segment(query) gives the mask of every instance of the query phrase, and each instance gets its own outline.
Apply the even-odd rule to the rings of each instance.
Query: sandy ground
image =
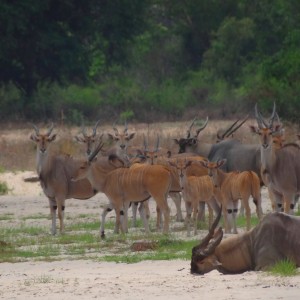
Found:
[[[87,260],[63,260],[65,261],[48,262],[0,263],[0,299],[98,299],[209,299],[300,299],[300,276],[285,278],[271,276],[263,272],[248,272],[238,275],[222,275],[215,270],[203,276],[191,275],[189,269],[190,261],[179,260],[169,261],[145,261],[134,264],[95,262]],[[0,181],[6,181],[11,189],[10,195],[0,197],[0,214],[13,213],[18,218],[28,214],[43,213],[48,213],[48,203],[42,193],[38,183],[24,183],[23,179],[35,175],[31,172],[20,172],[0,174]],[[95,211],[95,207],[100,207],[99,202],[106,202],[105,196],[100,194],[87,201],[67,202],[67,214],[78,214],[78,209],[88,211]],[[265,189],[263,195],[264,212],[270,211],[269,202]]]

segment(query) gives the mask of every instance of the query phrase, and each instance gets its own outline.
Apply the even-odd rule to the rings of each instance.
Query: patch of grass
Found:
[[[4,195],[8,194],[8,193],[10,190],[5,182],[1,182],[0,180],[0,195]]]
[[[269,269],[269,272],[273,275],[277,275],[286,277],[289,276],[294,276],[298,274],[296,264],[290,260],[289,259],[285,259],[278,262]]]
[[[7,213],[9,214],[4,214],[0,215],[0,221],[4,221],[11,220],[14,218],[14,214],[11,214]]]
[[[162,260],[183,259],[188,260],[191,256],[191,249],[199,242],[194,240],[189,240],[189,241],[177,239],[176,237],[172,237],[172,235],[153,235],[146,238],[145,242],[155,242],[156,246],[152,249],[148,251],[139,251],[133,252],[129,250],[132,244],[132,239],[130,238],[124,250],[123,248],[122,254],[110,255],[106,255],[97,259],[97,260],[111,262],[136,263],[145,260]],[[125,249],[126,254],[123,253]]]
[[[67,231],[71,231],[88,230],[99,230],[100,226],[100,222],[98,221],[94,221],[90,222],[78,222],[71,224],[70,223],[66,229]],[[109,228],[109,226],[106,226],[108,223],[105,224],[105,228]]]
[[[237,216],[236,223],[237,227],[246,227],[246,216]],[[251,215],[250,221],[251,227],[251,228],[256,226],[259,222],[259,220],[257,216],[255,215]]]
[[[49,217],[48,213],[47,215],[39,213],[40,214],[31,215],[23,217],[22,218],[23,221],[29,220],[34,219],[32,220],[39,219],[48,219]]]
[[[51,276],[44,274],[41,275],[36,277],[35,277],[32,279],[27,279],[24,281],[24,285],[27,286],[31,286],[37,284],[46,284],[54,282],[54,283],[63,284],[65,283],[65,280],[63,278],[59,279],[55,279]]]

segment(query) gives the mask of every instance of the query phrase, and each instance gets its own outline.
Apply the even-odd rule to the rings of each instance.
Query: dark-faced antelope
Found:
[[[190,236],[190,228],[191,216],[193,213],[194,229],[194,235],[198,234],[197,233],[197,223],[198,219],[197,217],[200,203],[205,203],[208,205],[209,213],[209,226],[213,225],[212,224],[213,216],[213,209],[218,215],[220,208],[214,196],[214,187],[211,178],[208,176],[188,176],[188,170],[192,165],[193,161],[184,159],[181,160],[177,160],[176,163],[169,161],[170,165],[176,168],[179,175],[181,189],[186,208],[187,216],[186,220],[187,230],[187,235]]]
[[[191,131],[195,121],[195,119],[191,124],[187,132],[187,136],[185,138],[175,139],[175,141],[179,146],[179,153],[186,153],[191,152],[207,158],[211,161],[217,161],[224,158],[227,159],[227,162],[222,169],[227,172],[236,171],[253,171],[260,176],[260,167],[261,163],[260,156],[260,145],[244,144],[239,141],[235,139],[226,139],[215,144],[205,143],[198,138],[199,133],[205,129],[208,122],[208,117],[203,126],[202,126],[196,130],[196,134],[192,136]]]
[[[64,228],[64,220],[65,200],[70,198],[83,199],[89,199],[97,193],[86,178],[75,183],[71,179],[76,169],[81,165],[80,161],[75,160],[70,156],[61,154],[59,155],[52,154],[49,148],[50,143],[55,140],[57,134],[52,134],[53,128],[53,124],[46,133],[40,133],[40,130],[34,125],[33,125],[35,132],[31,134],[30,139],[35,142],[37,147],[36,168],[44,194],[48,197],[52,222],[51,231],[52,235],[56,234],[56,210],[60,223],[60,232],[63,232]]]
[[[268,186],[273,192],[278,209],[282,208],[282,201],[284,201],[284,212],[293,214],[296,199],[300,192],[300,160],[299,162],[300,149],[298,145],[293,143],[285,145],[279,149],[274,148],[272,136],[280,134],[283,125],[279,121],[275,124],[275,119],[279,120],[276,109],[275,103],[274,103],[272,115],[267,123],[258,111],[255,105],[255,114],[258,126],[259,127],[252,126],[250,127],[252,131],[260,136],[261,148],[260,146],[262,172],[267,178],[268,182]]]
[[[211,162],[201,161],[200,163],[209,170],[209,176],[211,176],[215,187],[221,189],[220,198],[218,199],[219,195],[216,195],[218,200],[222,205],[225,224],[225,232],[230,234],[233,227],[233,233],[237,233],[236,222],[236,215],[238,211],[238,200],[241,200],[246,212],[247,226],[247,230],[250,230],[250,226],[251,210],[249,204],[249,199],[251,195],[256,206],[257,217],[262,218],[261,198],[260,189],[260,180],[256,173],[252,171],[236,172],[231,172],[227,173],[220,169],[221,166],[226,163],[225,159],[215,162]]]
[[[99,145],[92,153],[87,161],[83,163],[73,179],[78,180],[85,178],[89,180],[93,188],[106,194],[112,205],[116,213],[116,229],[121,228],[122,233],[127,231],[127,212],[130,202],[141,202],[153,197],[164,216],[164,221],[163,232],[169,232],[169,217],[170,211],[167,202],[167,197],[171,184],[171,180],[170,171],[165,167],[158,165],[144,165],[134,168],[119,168],[112,171],[108,172],[101,167],[94,158],[100,150],[103,145]]]
[[[207,236],[203,239],[201,243],[192,249],[191,268],[191,273],[198,274],[204,274],[215,269],[224,274],[234,274],[241,273],[252,270],[266,270],[273,265],[278,262],[285,259],[289,259],[298,267],[300,267],[300,234],[299,230],[300,226],[300,217],[291,216],[283,213],[274,212],[265,216],[257,226],[249,231],[223,239],[223,232],[220,226],[215,232],[221,213],[216,219]]]

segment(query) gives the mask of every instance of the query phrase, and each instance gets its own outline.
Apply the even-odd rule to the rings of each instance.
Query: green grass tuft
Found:
[[[297,275],[297,268],[295,263],[288,259],[285,259],[278,262],[269,269],[269,271],[272,275],[287,276],[293,276]]]
[[[4,195],[8,194],[8,193],[10,190],[5,182],[0,182],[0,195]]]

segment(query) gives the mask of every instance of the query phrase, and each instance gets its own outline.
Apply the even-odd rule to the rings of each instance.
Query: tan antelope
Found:
[[[127,151],[130,141],[134,138],[135,133],[128,134],[128,127],[126,122],[124,130],[120,133],[118,129],[116,128],[115,123],[113,126],[114,134],[109,133],[107,134],[109,138],[114,144],[111,148],[103,153],[105,155],[115,154],[119,156],[127,161]],[[97,137],[97,128],[99,124],[100,120],[98,120],[92,130],[92,134],[88,135],[85,128],[82,126],[81,132],[82,136],[77,135],[74,139],[78,142],[86,145],[86,153],[87,157],[90,155],[92,150],[95,146],[97,142],[103,138],[103,133]],[[149,206],[144,207],[146,203],[136,203],[132,205],[133,213],[133,226],[136,227],[136,216],[138,205],[140,205],[139,210],[142,219],[143,219],[142,215],[145,209],[148,217],[149,215]],[[101,216],[101,228],[105,221],[106,216],[113,208],[110,203],[104,207],[103,212]]]
[[[164,216],[164,223],[163,230],[165,233],[169,231],[169,216],[170,212],[167,201],[167,197],[171,184],[171,180],[170,171],[165,167],[158,165],[145,165],[134,168],[119,168],[109,172],[108,172],[100,166],[94,158],[102,148],[103,144],[100,144],[93,152],[88,159],[88,160],[81,165],[73,179],[78,180],[85,178],[89,180],[93,188],[106,194],[112,205],[112,206],[116,213],[116,231],[120,228],[122,232],[127,232],[127,212],[130,202],[141,202],[153,197]],[[102,234],[104,236],[104,229]]]
[[[52,222],[51,231],[52,235],[56,234],[56,212],[57,212],[60,224],[60,232],[64,232],[64,222],[65,200],[71,198],[82,199],[82,200],[90,198],[96,194],[96,192],[92,187],[88,180],[86,178],[75,183],[71,179],[75,171],[81,165],[80,161],[76,160],[69,156],[61,154],[57,155],[51,153],[49,145],[56,139],[56,134],[52,134],[54,126],[52,125],[46,133],[41,133],[37,126],[33,125],[35,132],[31,134],[30,139],[35,142],[37,147],[36,158],[36,168],[44,194],[48,197]]]
[[[170,168],[172,179],[172,184],[170,190],[170,196],[174,202],[176,207],[177,214],[176,215],[176,220],[179,221],[183,220],[181,208],[181,197],[180,193],[182,190],[180,184],[178,171],[176,167],[170,165],[170,162],[176,163],[178,159],[179,160],[185,159],[195,161],[206,159],[196,154],[190,153],[185,153],[170,155],[172,154],[167,152],[167,156],[162,154],[160,155],[159,141],[159,137],[157,137],[156,147],[150,151],[146,140],[144,136],[144,149],[141,154],[144,156],[146,161],[151,164],[158,164],[166,166]],[[207,169],[200,166],[195,166],[193,163],[187,170],[187,176],[203,176],[208,174]],[[205,211],[205,203],[200,201],[200,210],[198,216],[198,220],[203,220]]]
[[[261,162],[262,172],[268,181],[268,186],[273,192],[278,209],[281,209],[283,200],[284,203],[284,212],[291,214],[293,214],[296,199],[300,192],[300,163],[299,161],[300,149],[298,145],[294,143],[285,145],[279,149],[274,148],[272,137],[281,133],[282,129],[282,125],[279,121],[275,124],[275,119],[279,120],[276,109],[275,102],[274,105],[272,114],[268,122],[265,121],[257,109],[257,104],[255,107],[255,116],[259,127],[251,126],[251,131],[259,135],[261,144]]]
[[[214,193],[214,187],[211,178],[208,176],[188,176],[188,170],[192,165],[194,161],[183,159],[176,162],[169,161],[170,165],[177,169],[179,175],[180,181],[180,185],[185,203],[187,215],[186,221],[187,229],[187,235],[190,236],[190,230],[191,216],[193,212],[194,230],[194,235],[198,234],[197,233],[197,224],[198,220],[197,216],[199,211],[199,203],[205,203],[208,205],[209,213],[209,226],[213,225],[212,224],[213,216],[213,209],[217,215],[219,212],[220,208],[215,198]]]
[[[114,146],[109,150],[107,151],[107,155],[114,154],[124,159],[128,155],[127,150],[129,142],[134,138],[136,132],[128,133],[128,126],[126,121],[125,123],[124,130],[120,132],[117,128],[115,123],[113,126],[114,134],[108,133],[108,136],[110,140],[114,142]]]
[[[233,233],[237,233],[236,222],[236,215],[238,211],[238,200],[241,200],[246,212],[247,230],[250,230],[251,224],[250,226],[251,210],[249,204],[249,199],[251,195],[256,206],[256,212],[259,219],[262,217],[260,186],[260,180],[256,173],[252,171],[236,172],[231,172],[227,173],[220,169],[221,166],[226,163],[226,158],[217,162],[212,162],[200,161],[201,164],[209,170],[209,176],[211,176],[215,187],[221,189],[220,198],[218,199],[219,195],[216,196],[222,206],[225,225],[225,232],[230,234],[233,228]]]
[[[159,147],[160,141],[159,136],[157,136],[157,140],[156,145],[153,149],[149,149],[148,143],[144,135],[144,148],[142,152],[140,154],[145,158],[145,162],[146,162],[151,165],[157,164],[170,167],[169,166],[167,159],[161,152],[160,145]],[[184,220],[183,219],[181,207],[181,200],[180,189],[177,172],[172,168],[171,167],[172,186],[171,184],[169,195],[173,201],[176,207],[176,220],[180,222]],[[158,223],[160,223],[160,216],[158,216]]]
[[[84,144],[86,148],[85,152],[88,157],[91,153],[94,147],[94,146],[98,140],[99,139],[101,139],[103,134],[101,134],[98,138],[97,135],[97,128],[99,124],[100,120],[98,120],[92,130],[92,132],[89,136],[89,133],[88,135],[86,129],[83,125],[81,131],[82,137],[81,135],[77,135],[75,136],[75,140],[80,143]]]
[[[266,270],[278,262],[287,259],[293,262],[298,267],[300,267],[300,235],[299,231],[300,225],[300,217],[291,216],[283,213],[276,212],[266,215],[257,226],[249,231],[223,239],[223,231],[221,227],[215,230],[222,214],[219,214],[209,232],[199,245],[195,246],[192,250],[191,267],[191,273],[196,274],[204,274],[215,269],[224,274],[235,274],[253,270]]]

